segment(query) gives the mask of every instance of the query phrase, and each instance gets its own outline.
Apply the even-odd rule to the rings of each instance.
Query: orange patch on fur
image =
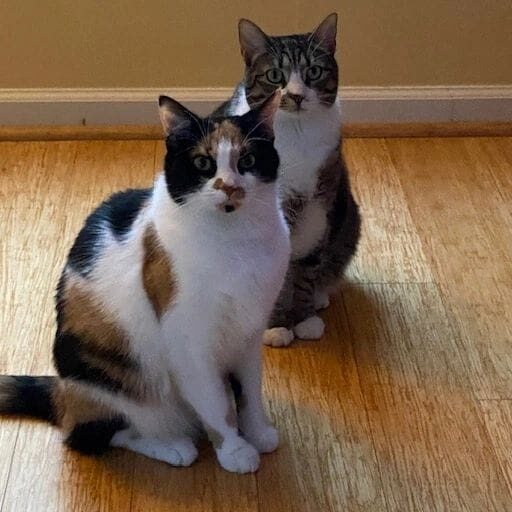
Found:
[[[75,335],[85,345],[81,356],[86,363],[102,371],[105,376],[120,384],[121,390],[127,395],[136,400],[150,399],[151,394],[133,358],[128,337],[122,328],[111,318],[107,309],[72,275],[65,280],[62,296],[62,320],[60,326],[62,333]]]
[[[177,293],[177,282],[173,271],[171,262],[168,257],[165,251],[161,246],[158,236],[153,225],[149,225],[146,230],[143,241],[144,251],[144,259],[142,273],[144,289],[152,305],[158,319],[160,319],[164,312],[168,309],[175,298]]]
[[[238,127],[228,120],[223,120],[222,122],[214,124],[214,128],[201,142],[196,149],[197,154],[208,155],[215,159],[217,155],[217,148],[221,139],[229,140],[233,145],[235,147],[242,148],[244,137]]]
[[[63,303],[63,314],[61,326],[61,331],[72,333],[90,344],[124,355],[129,354],[129,345],[127,337],[120,326],[116,324],[98,300],[93,297],[91,293],[75,282],[73,278],[69,278],[65,284],[62,297]]]
[[[213,188],[215,189],[224,191],[229,198],[235,201],[243,199],[245,196],[245,190],[241,187],[235,187],[226,185],[222,178],[217,178],[213,184]]]

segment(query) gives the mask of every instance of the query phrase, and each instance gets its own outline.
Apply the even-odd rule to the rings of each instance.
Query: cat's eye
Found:
[[[210,170],[212,166],[212,162],[211,159],[205,156],[197,156],[193,159],[193,163],[196,168],[200,171],[205,172]]]
[[[253,168],[256,162],[256,160],[255,156],[251,153],[247,153],[247,154],[240,158],[238,162],[238,168],[241,170],[245,170]]]
[[[311,80],[316,80],[320,78],[323,73],[323,69],[322,67],[317,65],[312,65],[314,66],[309,67],[307,71],[307,77]]]
[[[273,84],[278,84],[282,82],[283,80],[283,72],[278,68],[271,68],[266,71],[266,77],[269,82]]]

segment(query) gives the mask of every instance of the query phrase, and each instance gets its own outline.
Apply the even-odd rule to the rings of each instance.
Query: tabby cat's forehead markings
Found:
[[[279,66],[286,66],[297,67],[310,64],[310,50],[312,49],[309,43],[309,39],[303,35],[296,36],[291,36],[275,37],[271,38],[271,43],[274,50],[269,52],[278,57]]]
[[[143,240],[144,258],[142,271],[143,285],[145,291],[158,319],[170,308],[177,294],[177,280],[170,260],[161,245],[156,232],[155,227],[151,224],[146,229]]]

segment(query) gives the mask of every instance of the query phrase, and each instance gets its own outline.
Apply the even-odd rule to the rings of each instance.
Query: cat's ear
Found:
[[[329,53],[334,54],[336,47],[337,21],[337,13],[332,13],[327,16],[311,34],[309,38],[320,47],[328,51]]]
[[[177,126],[185,122],[189,122],[194,119],[198,119],[196,115],[177,101],[169,97],[161,95],[158,100],[159,106],[159,112],[160,118],[165,135],[167,136],[175,130]]]
[[[281,101],[282,93],[280,89],[279,89],[274,92],[274,94],[265,100],[262,105],[258,107],[252,111],[255,116],[256,114],[256,121],[259,125],[264,127],[267,132],[269,136],[273,137],[274,135],[273,125],[275,116],[279,108]]]
[[[246,19],[240,19],[238,27],[239,31],[239,37],[241,53],[247,66],[250,66],[254,61],[256,57],[266,52],[267,46],[267,36],[256,24]]]

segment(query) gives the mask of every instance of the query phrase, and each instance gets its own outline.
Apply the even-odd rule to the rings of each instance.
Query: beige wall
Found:
[[[0,88],[53,87],[107,87],[230,86],[239,78],[242,68],[237,42],[236,21],[241,16],[253,19],[271,34],[311,30],[329,11],[337,10],[341,16],[339,48],[343,85],[397,85],[512,84],[512,0],[341,0],[254,0],[247,2],[232,0],[54,0],[50,2],[38,0],[0,0]]]

